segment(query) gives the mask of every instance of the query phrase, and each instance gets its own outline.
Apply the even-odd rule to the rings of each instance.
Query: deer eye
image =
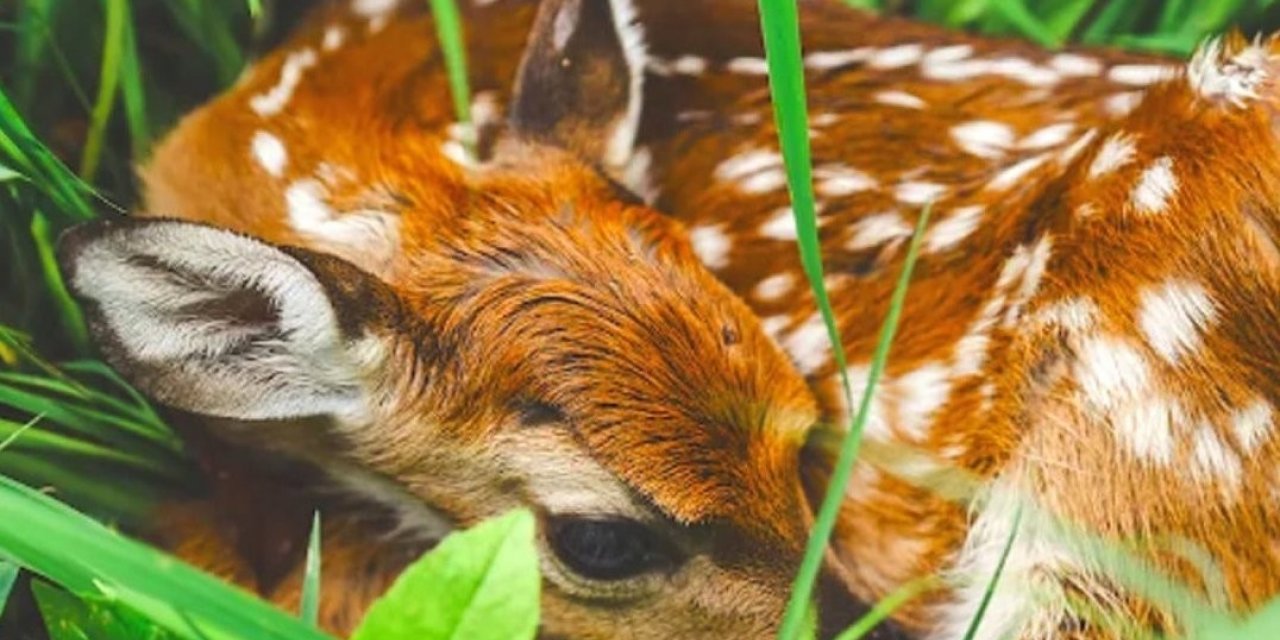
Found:
[[[564,413],[556,406],[546,402],[526,399],[516,403],[515,408],[523,425],[527,427],[532,427],[564,422],[565,418]]]
[[[551,549],[567,568],[588,579],[607,581],[629,579],[648,572],[671,567],[676,563],[676,553],[665,541],[646,526],[634,520],[619,518],[599,518],[567,517],[551,519],[548,523],[548,539]]]

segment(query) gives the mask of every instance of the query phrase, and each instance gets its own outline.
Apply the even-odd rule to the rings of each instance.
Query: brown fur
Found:
[[[409,366],[386,393],[396,410],[351,444],[349,459],[378,470],[466,524],[513,501],[468,482],[499,467],[508,400],[527,391],[563,404],[580,450],[681,525],[698,523],[701,540],[728,538],[733,580],[710,570],[671,596],[688,609],[638,606],[600,618],[561,592],[547,595],[547,633],[605,638],[629,628],[638,637],[760,636],[771,627],[734,609],[776,610],[809,521],[798,480],[802,434],[817,413],[838,426],[847,417],[830,356],[807,372],[819,409],[761,330],[759,318],[783,318],[781,341],[814,312],[804,285],[769,300],[754,294],[765,277],[800,271],[792,243],[758,231],[788,199],[784,188],[753,194],[715,176],[716,166],[743,151],[775,148],[765,78],[728,71],[732,58],[762,55],[751,2],[642,2],[641,14],[653,56],[699,55],[711,66],[699,76],[648,75],[640,143],[651,156],[657,205],[680,223],[619,202],[608,184],[574,157],[540,146],[508,146],[497,165],[466,172],[439,155],[449,102],[428,18],[406,12],[373,36],[337,8],[327,8],[232,91],[190,117],[164,142],[146,171],[150,210],[232,227],[271,241],[333,251],[387,281],[434,337],[428,363]],[[833,545],[855,594],[868,602],[919,576],[954,570],[986,503],[927,486],[936,466],[952,466],[974,482],[1026,493],[1045,511],[1115,541],[1138,541],[1137,554],[1195,581],[1194,572],[1150,537],[1182,536],[1206,549],[1223,571],[1230,608],[1251,611],[1280,589],[1273,502],[1275,441],[1270,435],[1252,451],[1229,436],[1227,415],[1258,397],[1276,404],[1277,308],[1275,86],[1241,108],[1204,99],[1181,76],[1155,87],[1127,116],[1108,109],[1106,98],[1137,90],[1097,74],[1065,75],[1049,88],[986,73],[960,82],[927,78],[917,63],[885,69],[855,64],[810,75],[810,112],[839,114],[834,123],[815,126],[815,164],[847,162],[874,179],[874,188],[823,199],[821,238],[846,354],[855,365],[868,360],[904,253],[903,237],[852,250],[847,246],[858,222],[892,209],[910,226],[920,211],[895,200],[894,186],[909,179],[943,185],[932,228],[964,206],[983,206],[981,223],[957,245],[922,257],[887,372],[885,426],[871,435]],[[402,225],[393,259],[299,237],[283,224],[282,185],[310,174],[322,160],[356,172],[328,192],[336,210],[392,209]],[[923,43],[927,52],[958,43],[975,47],[966,59],[1013,57],[1045,69],[1054,55],[1021,43],[983,40],[898,20],[880,20],[828,3],[801,5],[807,52]],[[1171,466],[1140,460],[1113,434],[1123,412],[1141,410],[1156,392],[1175,398],[1207,423],[1243,465],[1235,490],[1190,474],[1194,422],[1175,423]],[[1212,295],[1217,322],[1203,333],[1203,346],[1174,365],[1158,359],[1133,317],[1139,291],[1172,275],[1195,279]],[[321,39],[323,26],[344,20],[352,39],[307,72],[280,123],[289,154],[283,179],[246,167],[250,136],[262,125],[245,103],[275,83],[288,51]],[[527,3],[501,3],[468,15],[474,87],[504,94],[533,12]],[[1170,618],[1071,554],[1066,562],[1025,567],[1012,577],[1055,589],[1137,623],[1177,628]],[[1152,386],[1104,413],[1088,407],[1079,377],[1090,373],[1084,351],[1099,334],[1129,341],[1151,370]],[[947,374],[947,393],[921,426],[907,424],[897,382],[933,362],[948,362],[991,303],[995,313],[978,371]],[[1075,124],[1069,138],[1037,149],[1008,148],[986,157],[966,151],[950,134],[957,125],[990,118],[1005,123],[1019,140],[1057,121]],[[1130,201],[1136,180],[1160,156],[1172,157],[1179,187],[1159,217],[1137,214]],[[1056,602],[1029,611],[1037,627],[1022,628],[1021,637],[1114,637]],[[956,615],[957,590],[943,589],[909,603],[897,616],[915,631],[939,634]],[[719,226],[733,245],[715,280],[696,263],[682,227]],[[1135,157],[1097,179],[1088,172],[1107,137],[1122,132],[1135,136]],[[1025,272],[999,283],[1012,261],[1026,258],[1050,239],[1043,280],[1018,299]],[[328,624],[343,630],[387,576],[357,585]],[[1090,299],[1098,314],[1086,328],[1045,312],[1070,296]],[[807,488],[816,495],[826,479],[830,453],[816,444],[806,452]],[[196,533],[174,547],[202,565],[214,564],[216,542]],[[338,575],[365,560],[337,534],[328,547]],[[1002,189],[987,188],[998,173],[1042,153],[1045,161]],[[1162,62],[1110,52],[1082,52],[1105,66]],[[875,96],[889,89],[919,97],[924,108],[886,106]],[[901,465],[905,450],[937,463],[926,473]],[[528,349],[552,331],[574,338],[551,350]],[[554,136],[591,152],[580,129]],[[1027,516],[1026,537],[1044,530],[1038,516]],[[610,335],[607,358],[587,337]],[[409,424],[445,430],[430,440]],[[400,344],[405,362],[420,345]],[[274,598],[297,598],[286,584]],[[1087,129],[1095,136],[1070,149]]]

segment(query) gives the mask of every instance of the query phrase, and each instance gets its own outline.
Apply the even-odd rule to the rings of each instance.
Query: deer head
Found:
[[[484,165],[460,168],[440,154],[437,137],[374,112],[317,124],[322,109],[357,108],[371,91],[345,88],[332,104],[296,77],[287,92],[251,94],[261,88],[252,77],[219,102],[254,109],[282,132],[255,150],[266,171],[251,190],[223,171],[218,182],[182,174],[202,152],[200,131],[215,131],[220,143],[238,137],[208,111],[190,118],[158,153],[148,176],[151,193],[216,192],[277,205],[216,221],[252,234],[191,221],[200,199],[161,198],[187,219],[106,220],[76,228],[61,241],[61,259],[70,287],[85,305],[97,341],[109,361],[137,386],[166,406],[234,422],[240,436],[308,458],[360,490],[401,507],[410,526],[437,536],[439,521],[463,526],[523,505],[538,514],[544,583],[544,635],[589,638],[763,637],[774,631],[811,522],[799,468],[801,448],[818,411],[806,385],[745,305],[701,266],[680,226],[640,202],[614,181],[630,155],[640,102],[643,37],[625,1],[556,0],[543,3],[518,76],[509,133]],[[389,223],[302,228],[335,199],[309,178],[278,185],[287,149],[290,172],[329,166],[377,178],[377,189],[397,208]],[[826,633],[840,629],[863,610],[849,597],[841,570],[833,564],[824,571],[819,610]],[[313,47],[275,55],[281,76],[328,64]],[[293,224],[294,235],[262,230]],[[349,56],[360,57],[360,42],[351,41]]]

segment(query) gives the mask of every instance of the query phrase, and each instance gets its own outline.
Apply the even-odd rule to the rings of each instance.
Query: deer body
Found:
[[[500,2],[467,9],[476,130],[454,127],[431,20],[406,2],[330,3],[226,95],[186,119],[146,167],[147,211],[213,224],[278,245],[318,277],[349,345],[306,353],[310,386],[325,389],[305,412],[282,396],[252,415],[154,377],[124,345],[113,363],[162,402],[239,422],[337,415],[330,442],[298,434],[297,425],[228,426],[228,433],[311,460],[350,482],[432,506],[412,523],[465,523],[524,502],[552,514],[617,513],[669,524],[687,562],[678,587],[643,586],[601,618],[580,603],[599,594],[550,568],[545,634],[575,637],[756,637],[769,634],[810,520],[804,496],[820,497],[830,465],[829,443],[849,418],[824,330],[800,269],[752,4],[728,1],[608,3],[616,38],[592,20],[606,3],[546,3]],[[1225,608],[1249,612],[1280,591],[1273,433],[1280,291],[1272,54],[1266,45],[1207,46],[1189,66],[1110,52],[1045,52],[1020,43],[983,40],[817,2],[801,4],[822,251],[856,395],[865,383],[868,362],[916,217],[932,206],[921,258],[833,544],[821,607],[832,630],[859,608],[924,575],[955,579],[905,606],[896,618],[923,638],[961,638],[1008,542],[1009,556],[978,638],[1126,637],[1124,624],[1181,634],[1186,622],[1108,575],[1076,530],[1116,543],[1197,590],[1213,590],[1170,540],[1189,540],[1220,565]],[[327,625],[343,631],[424,542],[414,537],[371,551],[364,538],[386,524],[338,516],[327,539],[326,578],[357,587],[328,605]],[[193,510],[162,536],[183,555],[209,567],[230,546]],[[280,295],[264,309],[235,305],[238,318],[315,317],[315,309]],[[261,591],[284,603],[296,600],[297,564]],[[501,120],[512,77],[517,85],[509,137]],[[387,357],[420,363],[373,375]],[[253,584],[251,569],[222,566],[223,573]],[[481,162],[464,157],[466,136],[479,144]],[[532,20],[533,34],[519,75],[515,66]],[[619,183],[670,217],[633,203]],[[530,312],[529,289],[552,306]],[[288,333],[326,333],[325,326],[299,325]],[[237,281],[215,270],[200,280]]]

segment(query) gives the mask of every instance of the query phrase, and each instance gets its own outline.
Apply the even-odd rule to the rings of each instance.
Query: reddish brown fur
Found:
[[[809,75],[811,113],[839,113],[835,124],[815,126],[814,163],[847,162],[876,180],[876,187],[823,200],[821,241],[849,362],[868,361],[904,253],[902,236],[854,250],[846,246],[858,221],[894,209],[909,227],[920,209],[896,201],[891,187],[905,179],[945,186],[933,209],[935,228],[961,206],[983,206],[982,222],[958,244],[922,257],[886,375],[896,382],[933,362],[950,362],[990,300],[1001,295],[982,366],[964,375],[948,373],[947,393],[917,434],[899,413],[906,390],[885,386],[886,426],[875,434],[854,481],[835,545],[856,595],[872,601],[911,579],[951,568],[972,530],[968,508],[898,466],[902,449],[922,452],[980,478],[1029,492],[1047,511],[1114,539],[1176,534],[1202,545],[1221,566],[1232,608],[1249,611],[1280,590],[1273,501],[1275,441],[1269,436],[1253,451],[1224,435],[1227,450],[1244,458],[1238,493],[1180,471],[1192,465],[1192,421],[1173,425],[1172,467],[1144,464],[1112,434],[1120,415],[1145,396],[1100,413],[1087,407],[1079,376],[1089,374],[1085,352],[1098,334],[1132,342],[1156,382],[1144,394],[1169,394],[1225,434],[1225,416],[1258,396],[1275,406],[1280,355],[1277,261],[1275,86],[1266,83],[1261,98],[1239,108],[1196,95],[1183,77],[1158,86],[1128,116],[1109,112],[1105,98],[1137,89],[1088,73],[1042,87],[988,74],[958,82],[925,78],[915,64],[878,70],[861,63]],[[357,209],[388,194],[400,214],[403,259],[385,263],[323,245],[387,279],[417,315],[443,330],[440,348],[454,354],[467,388],[493,393],[444,406],[490,406],[519,388],[566,400],[569,412],[592,418],[578,433],[591,454],[682,521],[722,520],[753,538],[795,552],[803,537],[794,457],[812,408],[745,308],[722,291],[695,263],[678,226],[614,202],[608,186],[577,163],[549,150],[530,151],[525,165],[491,167],[472,179],[439,156],[440,132],[451,116],[427,18],[400,15],[384,30],[327,58],[311,70],[290,104],[286,180],[300,177],[321,161],[339,161],[358,174],[330,195],[334,209]],[[755,19],[746,2],[686,1],[641,4],[652,56],[667,59],[690,53],[707,59],[710,71],[693,77],[649,75],[640,141],[651,155],[657,206],[690,228],[717,224],[733,244],[717,276],[762,318],[784,317],[782,340],[814,312],[804,285],[771,300],[754,294],[762,279],[785,272],[799,278],[799,263],[789,239],[762,236],[758,229],[788,202],[784,188],[753,194],[715,176],[716,166],[745,150],[776,148],[765,79],[722,68],[736,56],[761,56]],[[162,146],[148,168],[149,208],[237,228],[276,242],[315,245],[281,226],[280,181],[242,165],[257,121],[244,102],[274,84],[287,51],[318,39],[337,11],[327,9],[232,92],[189,118]],[[956,43],[973,45],[969,59],[1011,57],[1045,68],[1053,55],[1021,43],[981,40],[903,21],[874,19],[827,2],[801,5],[807,52],[917,42],[928,51]],[[1134,312],[1140,290],[1174,275],[1197,280],[1212,295],[1218,320],[1186,364],[1165,364],[1143,340]],[[525,353],[511,336],[563,327],[575,335],[626,322],[630,305],[673,298],[653,286],[677,287],[683,304],[659,314],[664,324],[630,326],[630,339],[663,345],[664,360],[628,360],[634,345],[612,344],[623,357],[584,364],[555,353]],[[527,3],[502,3],[469,15],[473,82],[478,90],[506,91],[532,13]],[[1040,149],[1007,149],[988,158],[967,152],[951,136],[953,126],[991,118],[1004,122],[1019,140],[1056,121],[1075,124],[1070,137]],[[1169,623],[1169,618],[1092,572],[1070,563],[1045,568],[1046,580],[1144,622]],[[1135,181],[1160,156],[1172,157],[1179,187],[1160,216],[1138,215],[1130,201]],[[1051,237],[1043,282],[1016,301],[1021,275],[1001,291],[997,282],[1012,258]],[[606,385],[629,368],[651,372],[662,385],[635,387],[631,410],[651,413],[651,425],[614,425],[616,390]],[[940,631],[955,593],[940,591],[906,605],[898,617],[918,631]],[[807,374],[826,420],[841,425],[846,413],[828,356]],[[363,444],[360,456],[395,474],[388,461],[415,461],[412,436],[388,432]],[[514,362],[589,367],[600,388],[568,388],[528,376]],[[1087,174],[1105,139],[1120,131],[1135,136],[1135,158],[1098,178]],[[1098,316],[1083,329],[1043,312],[1069,296],[1092,301]],[[637,268],[608,305],[580,284],[605,279],[620,262]],[[745,340],[730,349],[706,341],[710,333],[671,334],[670,327],[709,323]],[[986,189],[999,172],[1042,153],[1045,161],[1003,189]],[[508,274],[511,259],[540,265],[564,277],[540,282]],[[1109,638],[1107,630],[1063,615],[1057,634]],[[1148,541],[1138,551],[1195,582],[1192,570]],[[917,95],[926,108],[887,107],[874,97],[885,89]],[[559,301],[545,309],[520,315],[513,288]],[[217,558],[197,535],[175,548],[205,565]],[[459,441],[480,439],[477,416],[454,416]],[[821,486],[829,459],[816,447],[810,459],[811,490]],[[1155,61],[1114,53],[1085,52],[1105,66]],[[726,389],[690,391],[673,380],[730,381]],[[537,224],[573,226],[572,232],[543,239]],[[335,561],[354,552],[337,538],[328,544]],[[773,413],[737,399],[776,398]],[[488,212],[442,225],[451,210]],[[746,437],[766,423],[779,430],[776,438]],[[456,496],[425,496],[466,514]],[[358,611],[373,587],[340,605]],[[507,245],[518,257],[474,256]],[[332,628],[346,629],[351,613],[334,614]],[[1069,154],[1070,145],[1089,129],[1097,133]],[[479,294],[473,283],[491,270],[494,276]],[[637,258],[651,250],[665,256],[655,264]],[[617,224],[638,229],[639,239],[617,232]],[[274,597],[296,598],[287,583]],[[437,406],[426,396],[414,408]]]

